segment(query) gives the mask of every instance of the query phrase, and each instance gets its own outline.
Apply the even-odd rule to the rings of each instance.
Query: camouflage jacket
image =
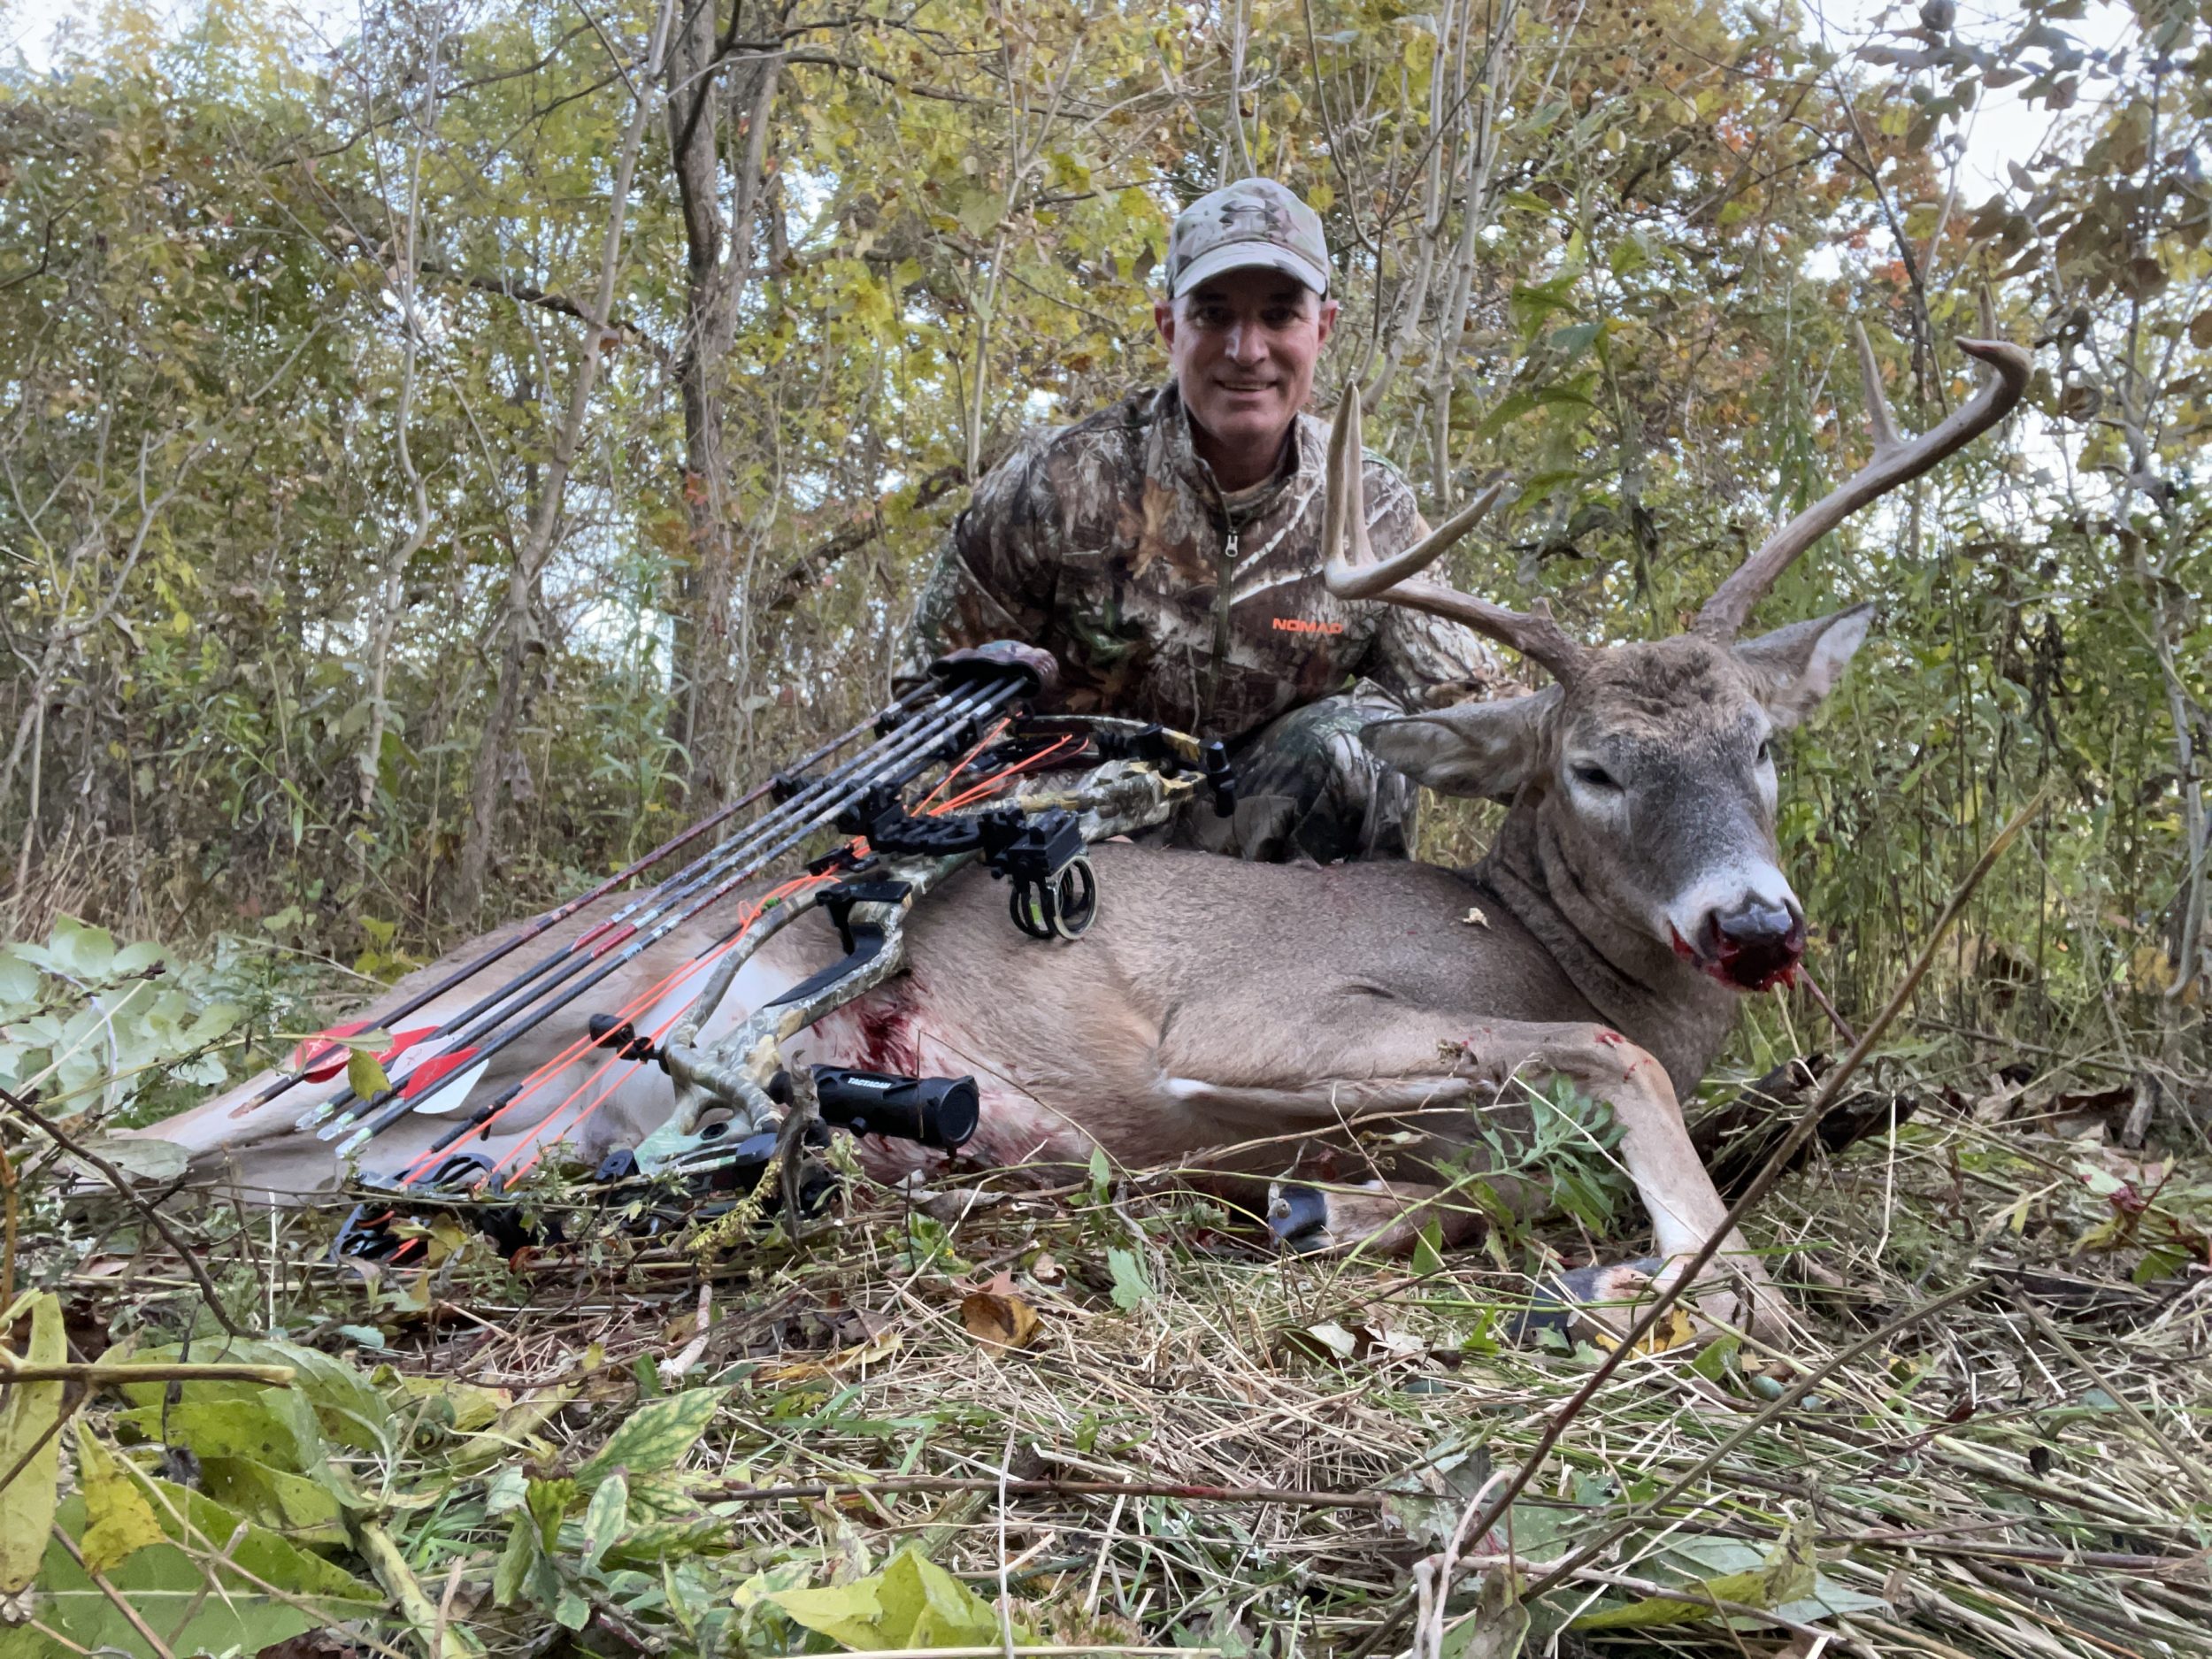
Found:
[[[1032,431],[980,483],[953,529],[918,604],[911,669],[946,650],[1008,637],[1047,649],[1060,661],[1066,708],[1147,719],[1210,736],[1237,739],[1284,712],[1367,680],[1409,709],[1464,700],[1500,679],[1496,659],[1466,630],[1401,608],[1333,598],[1322,586],[1320,538],[1326,426],[1308,414],[1296,420],[1294,463],[1256,488],[1225,496],[1193,449],[1188,422],[1173,386],[1137,395],[1069,426]],[[1370,454],[1364,479],[1371,546],[1385,557],[1427,534],[1409,485],[1393,465]],[[1231,596],[1225,618],[1217,603],[1225,573]]]

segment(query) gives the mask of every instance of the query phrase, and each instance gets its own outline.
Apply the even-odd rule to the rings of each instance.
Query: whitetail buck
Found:
[[[1402,556],[1377,564],[1366,544],[1356,397],[1348,397],[1333,435],[1325,584],[1338,596],[1409,605],[1458,621],[1541,664],[1555,683],[1535,694],[1379,722],[1365,738],[1384,758],[1438,791],[1510,803],[1494,848],[1472,871],[1385,862],[1322,868],[1252,865],[1200,854],[1110,843],[1093,849],[1103,900],[1098,923],[1079,942],[1038,944],[1007,926],[1002,892],[971,866],[918,907],[910,925],[910,971],[819,1023],[789,1056],[917,1075],[974,1074],[982,1087],[982,1126],[964,1154],[1001,1164],[1083,1163],[1096,1146],[1129,1166],[1193,1159],[1251,1173],[1279,1172],[1354,1122],[1417,1114],[1420,1133],[1399,1137],[1392,1179],[1329,1191],[1316,1220],[1322,1237],[1404,1239],[1439,1188],[1402,1178],[1427,1162],[1422,1141],[1464,1149],[1470,1110],[1525,1124],[1526,1107],[1508,1084],[1564,1078],[1608,1104],[1624,1133],[1619,1151],[1666,1258],[1696,1252],[1726,1212],[1685,1130],[1679,1106],[1725,1041],[1741,997],[1788,978],[1806,945],[1803,910],[1776,861],[1774,740],[1826,695],[1868,630],[1867,604],[1739,641],[1742,624],[1786,566],[1852,512],[1928,469],[2005,417],[2027,384],[2029,354],[2006,342],[1960,342],[1993,372],[1973,398],[1916,441],[1898,439],[1863,334],[1857,341],[1876,443],[1866,466],[1770,537],[1714,595],[1685,635],[1604,648],[1575,642],[1553,622],[1413,579],[1473,521],[1468,512]],[[331,1146],[295,1131],[297,1102],[283,1098],[238,1115],[266,1077],[156,1128],[254,1191],[316,1187],[337,1173]],[[827,924],[806,920],[777,935],[745,969],[705,1037],[837,956]],[[591,1121],[587,1151],[634,1142],[670,1112],[669,1079],[641,1066]],[[518,1045],[477,1087],[489,1098],[580,1034],[581,1009]],[[452,1119],[403,1118],[373,1148],[373,1168],[405,1168]],[[628,990],[641,991],[709,937],[703,926],[638,959]],[[864,1158],[878,1174],[896,1175],[928,1156],[903,1143],[869,1143]],[[1727,1240],[1720,1261],[1763,1284],[1740,1238]],[[497,1155],[536,1117],[492,1142]]]

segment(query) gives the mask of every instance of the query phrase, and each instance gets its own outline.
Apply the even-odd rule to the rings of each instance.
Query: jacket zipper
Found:
[[[1229,652],[1232,624],[1233,577],[1240,549],[1240,528],[1222,502],[1225,526],[1223,542],[1216,560],[1217,583],[1211,664],[1202,713],[1202,732],[1210,733]]]

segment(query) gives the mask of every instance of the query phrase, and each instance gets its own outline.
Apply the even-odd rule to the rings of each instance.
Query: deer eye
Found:
[[[1773,758],[1772,745],[1770,739],[1762,739],[1755,754],[1755,764],[1763,765],[1770,764]]]
[[[1572,764],[1571,774],[1577,781],[1594,789],[1611,791],[1617,791],[1621,787],[1616,779],[1601,766],[1589,761]]]

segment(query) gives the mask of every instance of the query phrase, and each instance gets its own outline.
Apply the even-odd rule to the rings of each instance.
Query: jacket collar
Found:
[[[1271,511],[1293,486],[1302,486],[1319,480],[1325,461],[1325,441],[1318,435],[1317,424],[1302,414],[1294,418],[1289,436],[1287,462],[1267,481],[1233,496],[1221,489],[1210,466],[1196,453],[1189,418],[1173,380],[1154,395],[1145,462],[1147,474],[1168,488],[1187,491],[1206,504],[1212,516],[1245,526]]]

